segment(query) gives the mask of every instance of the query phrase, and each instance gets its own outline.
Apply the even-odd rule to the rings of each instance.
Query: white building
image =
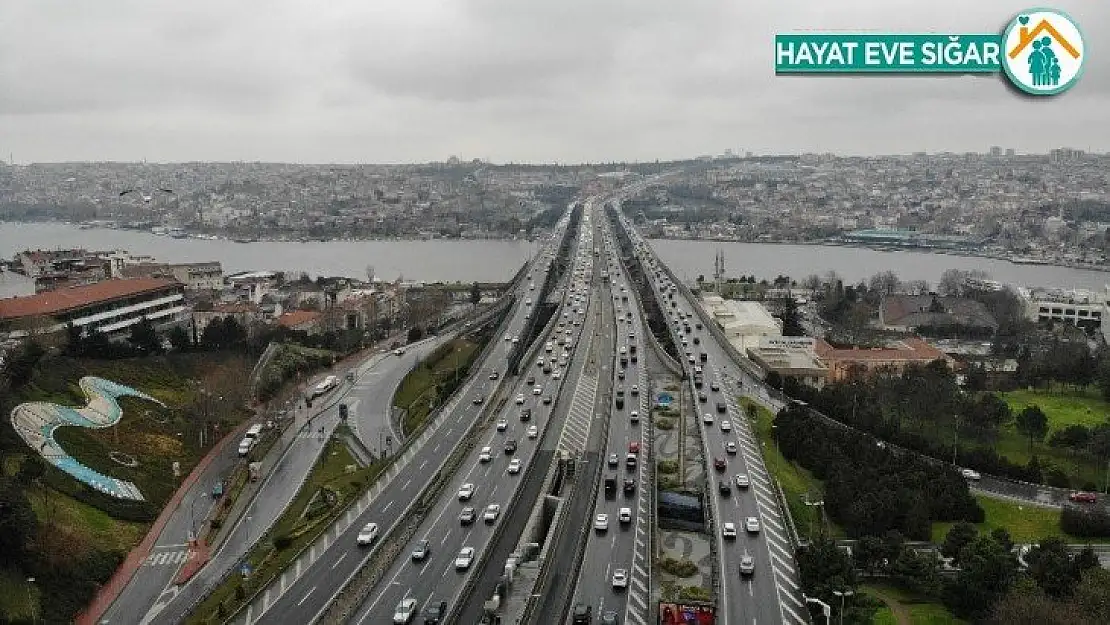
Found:
[[[718,325],[735,348],[743,355],[750,348],[759,347],[761,339],[768,337],[782,337],[781,322],[773,317],[761,303],[749,301],[726,300],[715,294],[707,294],[702,297],[702,306]]]
[[[1110,286],[1106,286],[1101,292],[1086,290],[1039,289],[1019,288],[1018,293],[1025,301],[1027,318],[1034,321],[1046,321],[1065,322],[1077,326],[1092,327],[1097,326],[1101,331],[1105,339],[1110,343]]]

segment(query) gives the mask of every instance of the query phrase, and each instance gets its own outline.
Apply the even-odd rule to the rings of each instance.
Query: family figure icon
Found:
[[[1047,9],[1040,9],[1018,15],[1003,34],[1003,43],[1006,53],[1002,60],[1003,68],[1013,83],[1025,92],[1035,95],[1050,95],[1062,92],[1072,86],[1080,74],[1085,58],[1083,37],[1077,25],[1064,13]]]
[[[1059,60],[1051,46],[1052,40],[1050,36],[1045,36],[1031,43],[1033,50],[1028,58],[1032,83],[1037,86],[1055,86],[1059,84],[1061,70],[1059,64]]]

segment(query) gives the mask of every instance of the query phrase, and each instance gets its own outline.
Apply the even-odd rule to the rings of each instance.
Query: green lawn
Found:
[[[1104,540],[1078,538],[1063,533],[1059,527],[1061,512],[1057,509],[1025,505],[1018,502],[997,498],[975,495],[986,514],[984,522],[977,525],[981,532],[989,532],[1000,527],[1008,530],[1014,542],[1021,543],[1036,542],[1047,536],[1061,536],[1071,543],[1108,542]],[[934,523],[932,529],[932,542],[941,543],[953,523]]]
[[[1105,423],[1110,416],[1110,404],[1102,398],[1096,389],[1092,387],[1081,390],[1060,388],[1045,390],[1017,390],[1000,394],[1015,414],[1030,405],[1038,405],[1049,418],[1050,432],[1074,424],[1092,427]]]
[[[892,602],[898,610],[906,616],[912,625],[965,625],[966,621],[956,618],[941,604],[925,597],[919,597],[893,586],[877,584],[869,584],[861,587],[861,591],[875,598]],[[891,608],[884,606],[877,611],[872,620],[872,625],[899,625],[899,621]]]
[[[27,576],[22,574],[18,570],[0,569],[0,622],[31,622],[34,616],[42,617],[35,611],[40,600],[40,592],[37,587],[27,582]]]
[[[453,378],[457,366],[460,380],[464,379],[471,362],[477,355],[480,346],[476,343],[462,339],[457,339],[438,349],[404,378],[394,397],[393,405],[406,410],[403,427],[406,435],[417,430],[434,408],[447,398],[438,396],[437,385]]]
[[[785,494],[790,512],[800,534],[808,535],[812,526],[816,531],[818,519],[817,509],[804,504],[804,497],[808,493],[811,499],[820,499],[823,492],[823,483],[812,476],[810,472],[786,459],[774,443],[772,433],[773,414],[767,409],[749,398],[741,397],[738,402],[746,417],[750,406],[755,406],[757,413],[756,419],[753,424],[757,438],[762,446],[766,467],[770,474],[778,480]],[[829,528],[833,537],[841,537],[845,535],[842,529],[832,523]]]

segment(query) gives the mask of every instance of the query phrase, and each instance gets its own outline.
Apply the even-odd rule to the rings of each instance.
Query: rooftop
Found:
[[[92,284],[51,291],[29,296],[0,300],[0,320],[7,320],[39,316],[51,316],[95,304],[128,297],[159,290],[178,284],[175,280],[139,278],[138,279],[108,280]]]
[[[823,360],[868,361],[907,361],[930,362],[939,359],[945,359],[945,354],[918,337],[909,337],[895,342],[884,348],[836,348],[822,339],[816,340],[815,351],[818,357]]]

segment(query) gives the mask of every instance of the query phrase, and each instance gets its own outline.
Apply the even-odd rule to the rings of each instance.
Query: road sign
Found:
[[[249,578],[252,572],[252,568],[249,563],[243,562],[240,567],[239,572],[243,578]]]

